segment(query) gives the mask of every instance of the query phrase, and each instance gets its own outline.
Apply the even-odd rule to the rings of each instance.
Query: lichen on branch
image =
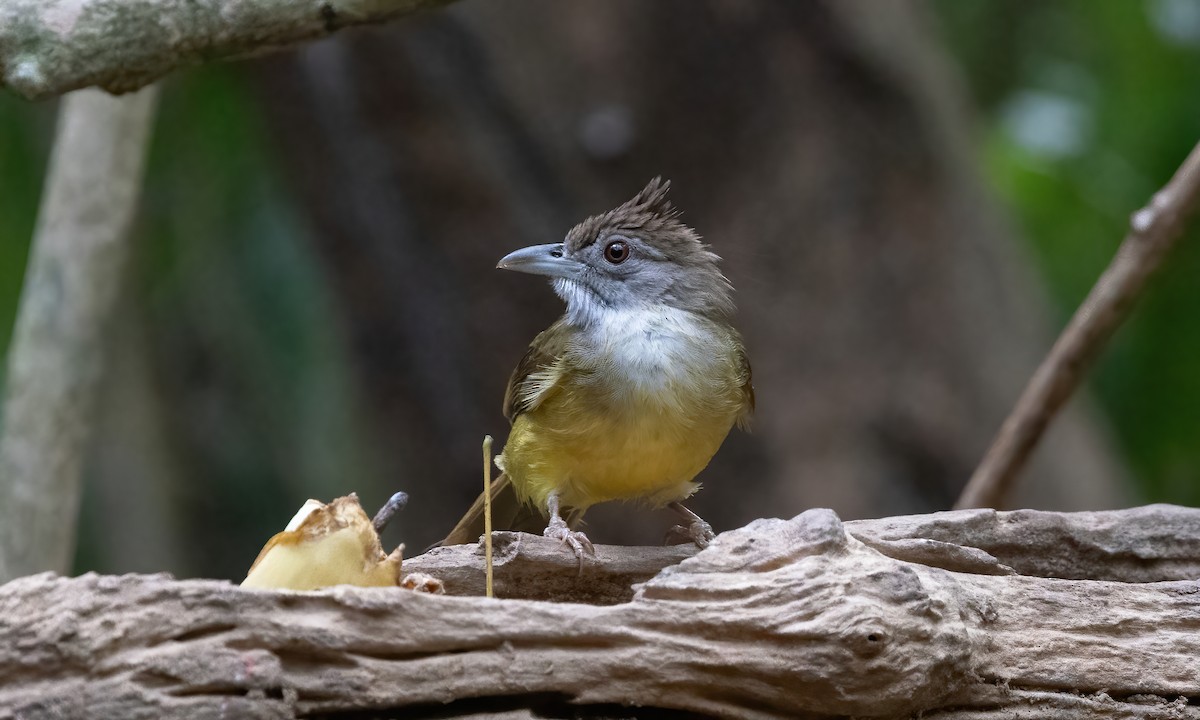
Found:
[[[342,27],[383,22],[445,4],[447,0],[0,0],[0,83],[29,99],[45,98],[92,85],[113,93],[124,93],[143,87],[181,66],[216,60],[250,56],[328,35]]]

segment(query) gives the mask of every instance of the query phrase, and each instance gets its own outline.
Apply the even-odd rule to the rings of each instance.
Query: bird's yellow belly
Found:
[[[614,500],[639,500],[655,506],[686,498],[698,487],[692,480],[706,466],[730,430],[735,418],[722,404],[665,407],[657,403],[640,401],[615,409],[610,405],[597,412],[596,404],[574,393],[564,393],[516,419],[500,462],[521,499],[544,509],[549,494],[558,493],[562,505],[581,509],[597,503]]]

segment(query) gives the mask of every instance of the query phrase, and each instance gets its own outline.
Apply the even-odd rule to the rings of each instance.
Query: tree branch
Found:
[[[1077,311],[1031,379],[956,503],[955,508],[1001,507],[1023,466],[1052,420],[1071,395],[1111,336],[1127,315],[1152,274],[1158,269],[1178,238],[1200,199],[1200,147],[1198,143],[1164,188],[1156,193],[1149,205],[1132,215],[1130,232],[1123,241],[1115,257]]]
[[[1085,548],[1109,537],[1114,558],[1136,551],[1152,566],[1158,552],[1178,554],[1153,521],[1186,528],[1187,544],[1200,537],[1200,511],[1158,506],[1122,513],[1034,514],[957,513],[843,525],[829,510],[811,510],[790,521],[763,520],[721,535],[710,547],[640,584],[629,602],[605,606],[426,595],[397,589],[338,588],[310,593],[251,591],[212,581],[172,581],[164,576],[62,578],[47,574],[20,579],[0,589],[0,717],[285,718],[341,713],[473,716],[501,709],[514,718],[547,711],[613,715],[615,704],[728,717],[929,717],[1200,718],[1200,709],[1186,699],[1200,697],[1200,581],[1132,583],[963,572],[890,558],[853,538],[848,530],[895,542],[921,526],[1004,539],[1010,558],[1077,551],[1039,546],[1046,534],[1006,533],[1005,521],[1075,539]],[[522,535],[534,558],[561,549],[551,540]],[[454,549],[478,567],[473,547]],[[602,548],[603,556],[621,556],[620,548]]]
[[[1137,583],[1200,579],[1200,509],[1161,504],[1119,511],[1062,513],[1027,510],[1004,512],[982,509],[849,521],[844,527],[851,536],[892,559],[959,572]],[[496,595],[501,598],[616,605],[633,599],[633,586],[698,553],[692,544],[656,547],[596,546],[596,560],[587,562],[579,574],[576,557],[541,536],[512,532],[495,532],[494,537],[496,560]],[[485,584],[482,547],[476,544],[439,547],[403,561],[403,572],[428,574],[441,580],[448,595],[483,596]]]
[[[0,0],[0,86],[8,86],[30,100],[95,85],[114,94],[141,88],[181,66],[205,61],[246,57],[328,35],[343,27],[382,22],[445,4],[450,0],[325,0],[317,2],[296,2],[292,0],[32,0]]]
[[[105,347],[104,333],[115,305],[129,247],[128,237],[141,185],[144,159],[156,102],[156,90],[152,88],[127,98],[114,98],[98,91],[83,91],[68,96],[62,104],[58,130],[8,360],[3,433],[0,439],[0,581],[44,570],[68,571],[74,549],[82,459],[92,424]]]
[[[665,568],[676,564],[696,554],[698,550],[693,544],[652,547],[595,546],[596,556],[586,558],[582,572],[576,557],[563,549],[559,542],[526,533],[499,531],[493,533],[495,578],[495,596],[499,598],[569,602],[605,605],[627,602],[633,597],[633,585],[649,580]],[[403,562],[402,574],[419,573],[441,579],[446,594],[464,596],[485,596],[484,554],[482,544],[440,546]]]

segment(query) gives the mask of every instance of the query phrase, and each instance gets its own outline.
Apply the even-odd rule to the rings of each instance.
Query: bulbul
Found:
[[[543,534],[568,544],[580,558],[593,549],[586,536],[571,527],[587,508],[601,502],[637,500],[656,507],[668,505],[684,518],[683,531],[702,547],[714,536],[710,526],[679,503],[699,489],[694,479],[707,465],[735,423],[745,426],[755,406],[751,370],[741,337],[730,321],[734,310],[731,284],[719,269],[719,259],[681,219],[667,197],[669,182],[656,177],[633,198],[610,212],[588,218],[568,232],[564,242],[528,247],[503,257],[498,268],[547,276],[566,305],[565,314],[535,338],[510,378],[504,401],[504,412],[513,427],[496,465],[504,472],[493,485],[494,527],[529,530],[549,519]],[[483,532],[482,495],[441,545],[475,542]]]

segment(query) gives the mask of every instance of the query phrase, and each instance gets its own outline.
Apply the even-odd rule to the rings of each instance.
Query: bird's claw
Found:
[[[583,569],[584,553],[595,557],[595,550],[592,543],[583,532],[573,531],[568,527],[565,521],[558,517],[553,517],[543,532],[545,537],[559,540],[563,544],[569,546],[579,560],[581,574]]]
[[[710,524],[703,520],[697,519],[686,526],[682,525],[674,525],[667,533],[668,542],[675,537],[694,544],[701,549],[706,548],[715,538],[715,533]]]

